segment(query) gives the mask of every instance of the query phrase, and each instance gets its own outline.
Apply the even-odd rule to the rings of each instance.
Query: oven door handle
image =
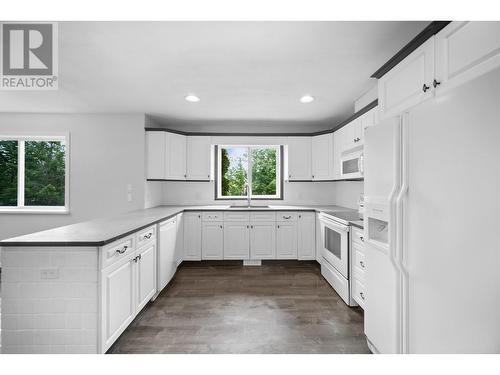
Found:
[[[327,226],[332,227],[338,230],[346,232],[349,232],[349,226],[346,226],[342,224],[337,223],[330,219],[320,214],[320,221]]]

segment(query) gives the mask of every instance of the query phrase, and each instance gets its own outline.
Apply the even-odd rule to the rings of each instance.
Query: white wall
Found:
[[[358,201],[360,197],[364,190],[364,182],[360,181],[340,181],[335,183],[335,201],[338,205],[354,209],[358,209]]]
[[[378,89],[377,80],[374,80],[373,87],[356,100],[354,104],[354,108],[355,112],[357,112],[378,98]]]
[[[144,115],[64,114],[0,114],[0,133],[31,133],[70,132],[70,214],[0,214],[0,239],[21,235],[99,217],[110,216],[144,207]],[[132,202],[127,201],[127,184],[132,184]]]
[[[220,204],[242,204],[242,201],[218,200],[214,199],[214,182],[177,182],[169,181],[167,182],[162,182],[163,186],[162,195],[162,203],[168,205],[185,204],[189,205]],[[259,201],[255,204],[274,204],[278,205],[285,204],[335,204],[335,182],[293,182],[285,183],[284,188],[284,200]]]

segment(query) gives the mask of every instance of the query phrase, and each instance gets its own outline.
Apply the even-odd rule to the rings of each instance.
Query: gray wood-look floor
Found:
[[[110,349],[107,353],[369,353],[363,330],[363,309],[348,307],[321,276],[319,266],[316,262],[270,261],[259,267],[243,267],[241,263],[203,262],[183,262],[175,277],[154,302],[147,305],[144,309]]]

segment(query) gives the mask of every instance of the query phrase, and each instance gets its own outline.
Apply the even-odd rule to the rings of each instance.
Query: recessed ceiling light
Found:
[[[200,100],[200,98],[198,96],[190,94],[185,97],[185,100],[189,102],[199,102]]]
[[[301,103],[309,103],[313,102],[315,98],[313,96],[309,95],[305,95],[301,97],[300,100]]]

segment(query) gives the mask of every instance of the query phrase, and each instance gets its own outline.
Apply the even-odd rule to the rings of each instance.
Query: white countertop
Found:
[[[321,212],[350,211],[351,209],[335,205],[313,206],[272,205],[265,207],[237,207],[226,205],[209,205],[205,206],[159,206],[152,208],[138,210],[112,217],[96,219],[29,234],[0,241],[0,246],[102,246],[141,229],[164,220],[184,211],[236,211],[240,210],[251,211],[310,211]]]

